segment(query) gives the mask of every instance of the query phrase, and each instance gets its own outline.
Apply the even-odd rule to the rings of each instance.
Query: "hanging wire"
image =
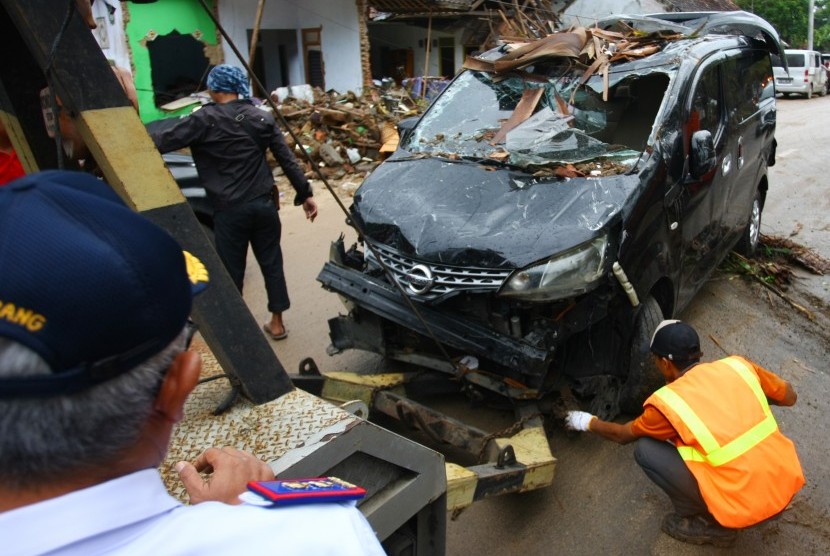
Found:
[[[70,22],[73,14],[76,10],[76,5],[75,0],[68,0],[67,9],[62,24],[58,33],[53,41],[44,69],[44,73],[50,82],[52,77],[54,61],[58,50]],[[61,107],[58,106],[56,93],[54,87],[50,85],[49,90],[49,96],[50,106],[54,120],[54,138],[56,146],[57,162],[58,169],[64,169],[65,164],[60,125],[60,115]]]
[[[373,254],[376,260],[427,333],[434,342],[441,354],[453,368],[457,370],[458,366],[438,339],[413,302],[405,292],[387,264],[383,260],[380,253],[365,234],[358,223],[351,216],[348,210],[317,166],[306,151],[301,148],[303,155],[345,215],[348,223],[363,240],[366,246]],[[207,4],[205,0],[198,0],[203,8],[233,51],[256,85],[263,91],[267,91],[252,69]],[[270,96],[266,95],[266,101],[282,125],[287,131],[297,145],[302,144]]]

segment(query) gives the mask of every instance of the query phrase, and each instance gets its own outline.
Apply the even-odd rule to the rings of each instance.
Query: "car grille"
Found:
[[[428,263],[403,256],[385,246],[374,245],[382,260],[410,297],[424,301],[432,301],[464,292],[480,292],[497,291],[512,272],[511,270],[499,270],[471,267],[461,267]],[[372,249],[366,249],[367,260],[375,266],[379,266],[376,262]]]

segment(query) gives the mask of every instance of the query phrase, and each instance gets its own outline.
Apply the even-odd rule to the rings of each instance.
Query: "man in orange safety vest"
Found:
[[[793,443],[780,432],[769,405],[792,406],[798,397],[789,382],[743,357],[733,356],[702,364],[699,338],[693,327],[678,320],[666,320],[659,324],[649,346],[657,367],[668,383],[645,400],[643,413],[633,421],[623,424],[604,421],[586,412],[570,410],[566,418],[566,427],[573,430],[589,431],[622,444],[637,440],[635,459],[649,478],[668,494],[676,510],[664,518],[661,528],[666,534],[685,542],[729,547],[736,539],[736,530],[754,525],[781,513],[806,482]]]

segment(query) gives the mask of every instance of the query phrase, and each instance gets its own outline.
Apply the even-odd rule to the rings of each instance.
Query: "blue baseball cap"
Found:
[[[51,366],[52,374],[27,377],[7,377],[0,367],[0,397],[33,396],[39,397],[75,393],[124,373],[163,350],[183,329],[191,311],[192,297],[207,285],[207,272],[196,258],[186,253],[168,233],[128,207],[107,184],[86,173],[64,171],[46,171],[25,176],[0,188],[0,335],[26,346],[40,355]]]

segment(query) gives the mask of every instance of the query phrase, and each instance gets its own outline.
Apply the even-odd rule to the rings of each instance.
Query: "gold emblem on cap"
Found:
[[[208,271],[202,262],[188,251],[183,251],[185,259],[187,273],[191,284],[195,286],[206,285],[209,281]]]

